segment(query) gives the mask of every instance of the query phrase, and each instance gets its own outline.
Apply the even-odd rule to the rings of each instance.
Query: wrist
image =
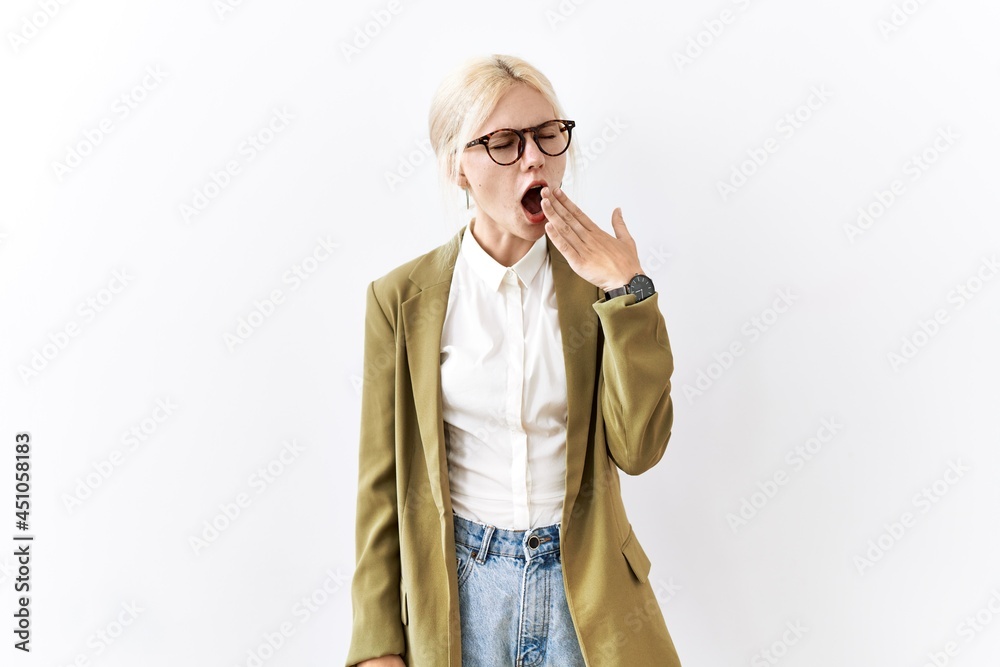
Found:
[[[640,272],[635,273],[624,285],[610,289],[604,289],[605,298],[609,300],[630,293],[636,296],[636,303],[648,298],[654,294],[655,288],[651,279],[644,274]]]
[[[605,292],[620,288],[628,284],[635,275],[644,273],[640,266],[634,270],[622,275],[622,277],[617,276],[613,278],[611,284],[602,286],[601,289]]]

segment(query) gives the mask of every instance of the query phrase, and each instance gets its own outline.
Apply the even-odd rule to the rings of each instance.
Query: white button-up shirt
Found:
[[[541,236],[524,256],[510,268],[502,266],[481,247],[473,235],[474,219],[465,231],[455,265],[441,340],[441,380],[451,499],[454,511],[463,517],[502,528],[521,530],[559,523],[565,494],[567,394],[564,360],[555,293],[545,235]]]

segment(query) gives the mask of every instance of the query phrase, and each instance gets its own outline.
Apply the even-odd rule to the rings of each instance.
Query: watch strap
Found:
[[[608,300],[628,293],[628,285],[620,287],[605,292],[605,299]]]

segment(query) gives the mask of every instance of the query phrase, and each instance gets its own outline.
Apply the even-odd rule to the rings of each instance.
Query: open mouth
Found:
[[[544,213],[542,211],[541,198],[541,190],[544,186],[540,184],[530,187],[526,192],[522,198],[521,203],[530,222],[535,223],[539,223],[546,220]]]

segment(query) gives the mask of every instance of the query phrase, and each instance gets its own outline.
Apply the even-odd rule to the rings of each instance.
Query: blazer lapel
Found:
[[[442,530],[448,530],[452,527],[445,438],[444,434],[440,368],[441,338],[455,262],[467,224],[457,232],[457,243],[445,244],[427,253],[408,276],[421,290],[402,304],[402,324],[419,428],[432,496],[442,518]],[[600,324],[592,304],[601,298],[599,288],[578,276],[546,235],[557,302],[567,382],[566,491],[563,513],[563,523],[569,517],[580,489],[588,442],[597,371],[597,332]]]
[[[432,496],[442,519],[442,530],[447,529],[451,523],[451,502],[448,481],[441,388],[440,359],[441,338],[455,262],[460,243],[449,243],[441,246],[426,254],[409,275],[409,279],[420,288],[419,292],[402,303],[403,332],[418,424]],[[467,227],[463,226],[457,235],[460,240]],[[449,536],[446,532],[444,536],[446,544]]]
[[[585,280],[576,273],[546,235],[555,288],[567,381],[566,484],[562,523],[565,531],[581,486],[587,449],[589,444],[590,426],[596,388],[597,358],[597,344],[599,319],[592,305],[601,298],[600,288]]]

